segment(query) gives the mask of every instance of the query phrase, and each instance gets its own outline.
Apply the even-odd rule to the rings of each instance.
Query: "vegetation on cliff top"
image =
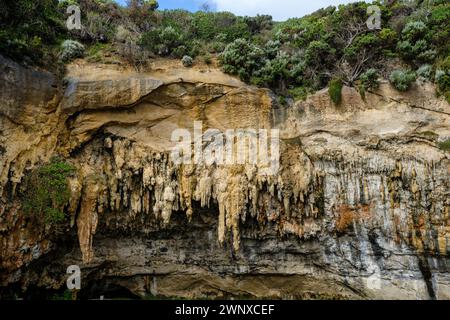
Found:
[[[408,82],[414,73],[437,84],[438,92],[450,99],[450,65],[449,60],[450,4],[444,0],[374,2],[381,10],[381,28],[370,30],[366,24],[368,3],[360,2],[321,9],[305,17],[290,19],[284,22],[274,22],[270,16],[240,17],[227,12],[200,12],[192,13],[181,10],[157,10],[159,4],[153,0],[130,0],[128,6],[123,7],[110,0],[43,0],[37,1],[20,0],[12,2],[0,1],[0,53],[31,63],[42,64],[52,56],[66,57],[61,43],[68,39],[77,41],[88,47],[87,55],[95,61],[101,61],[103,56],[117,55],[137,67],[145,66],[153,57],[161,56],[179,59],[186,56],[210,62],[213,56],[217,57],[224,71],[238,76],[243,80],[256,85],[269,87],[282,96],[297,98],[304,97],[306,93],[324,88],[333,79],[341,79],[343,84],[358,87],[363,94],[369,87],[376,88],[375,76],[387,79],[393,74],[391,82],[401,90],[409,88]],[[82,13],[82,29],[69,31],[65,28],[66,8],[73,4],[79,5]],[[406,74],[394,73],[397,68],[413,71]]]

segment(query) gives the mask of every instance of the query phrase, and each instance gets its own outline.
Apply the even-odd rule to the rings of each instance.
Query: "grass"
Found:
[[[338,79],[332,79],[329,83],[329,90],[328,90],[331,100],[335,103],[333,104],[338,105],[341,103],[342,97],[342,91],[343,85],[342,80],[337,78]]]
[[[439,149],[440,149],[446,152],[450,152],[450,139],[448,139],[438,143],[438,145]]]

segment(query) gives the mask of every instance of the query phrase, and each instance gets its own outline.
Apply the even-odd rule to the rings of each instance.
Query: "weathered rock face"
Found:
[[[409,93],[401,95],[383,83],[377,92],[367,94],[365,101],[352,88],[344,88],[342,105],[334,107],[325,90],[289,107],[278,107],[269,91],[248,86],[214,69],[198,67],[187,69],[170,62],[160,62],[152,72],[141,73],[105,66],[80,63],[69,66],[64,94],[60,94],[51,75],[25,69],[2,59],[2,90],[0,115],[1,205],[0,215],[1,293],[30,288],[58,289],[64,287],[67,266],[77,264],[82,267],[83,293],[86,297],[121,287],[138,296],[153,295],[193,297],[224,297],[237,296],[291,298],[315,298],[322,297],[363,298],[450,299],[449,155],[437,148],[437,140],[450,137],[450,106],[442,99],[435,98],[432,85],[419,84]],[[202,121],[204,129],[280,129],[280,168],[276,175],[271,175],[259,165],[174,164],[169,155],[174,145],[171,138],[174,129],[185,128],[194,135],[194,121]],[[77,168],[75,176],[70,179],[71,199],[67,206],[71,221],[62,234],[57,234],[23,214],[21,199],[16,193],[27,170],[55,154],[60,154]],[[37,90],[26,90],[31,78]]]

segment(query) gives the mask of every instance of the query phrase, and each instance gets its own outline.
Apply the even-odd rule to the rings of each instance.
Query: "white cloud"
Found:
[[[280,0],[213,0],[217,7],[217,11],[229,11],[235,13],[233,14],[242,15],[254,16],[257,14],[270,14],[275,21],[283,21],[289,18],[296,17],[300,17],[313,12],[321,8],[327,7],[331,5],[336,6],[339,4],[343,4],[347,3],[356,2],[355,0]]]

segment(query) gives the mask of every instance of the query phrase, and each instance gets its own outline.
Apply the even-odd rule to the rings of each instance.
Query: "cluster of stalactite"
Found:
[[[169,223],[173,212],[183,211],[190,222],[194,213],[194,201],[205,209],[213,203],[218,206],[218,241],[222,244],[230,238],[234,250],[240,250],[240,224],[250,217],[259,220],[279,223],[283,233],[292,233],[302,237],[308,237],[320,230],[320,225],[302,225],[302,219],[317,219],[323,212],[324,205],[323,188],[323,175],[312,175],[312,167],[308,159],[300,149],[290,146],[284,146],[280,170],[277,175],[268,175],[266,170],[263,174],[257,165],[202,165],[184,164],[175,166],[167,153],[155,151],[127,140],[106,138],[101,144],[93,144],[83,150],[76,162],[79,167],[79,175],[70,181],[72,193],[70,208],[73,217],[77,216],[78,232],[84,260],[89,262],[92,258],[92,238],[97,226],[98,216],[106,211],[127,212],[131,218],[141,214],[148,214],[165,224]]]
[[[277,175],[269,176],[256,165],[174,165],[167,153],[155,151],[126,139],[114,139],[109,137],[85,147],[77,160],[79,176],[71,180],[72,197],[70,206],[73,216],[77,215],[78,232],[84,261],[92,260],[92,239],[97,226],[98,214],[106,212],[127,212],[131,219],[142,214],[150,215],[164,225],[169,224],[173,212],[185,212],[189,222],[195,213],[194,203],[208,209],[213,202],[218,208],[218,241],[223,245],[229,238],[235,251],[240,249],[240,225],[250,217],[260,222],[274,222],[281,234],[293,234],[303,238],[314,236],[322,231],[345,230],[348,224],[360,223],[374,228],[379,227],[393,239],[403,240],[417,248],[433,248],[444,255],[447,251],[448,233],[448,199],[448,182],[442,173],[445,169],[442,164],[423,163],[413,159],[396,160],[383,155],[367,154],[367,158],[343,159],[323,159],[312,160],[295,144],[283,143],[281,165]]]

